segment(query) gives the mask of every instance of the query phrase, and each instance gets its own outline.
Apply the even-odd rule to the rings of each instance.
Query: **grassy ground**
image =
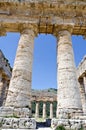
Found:
[[[37,118],[36,121],[39,122],[45,122],[46,120],[42,118]]]

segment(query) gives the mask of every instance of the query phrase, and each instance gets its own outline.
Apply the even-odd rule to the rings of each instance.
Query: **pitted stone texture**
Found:
[[[80,80],[78,86],[79,84],[80,94],[81,100],[83,113],[86,114],[86,97],[84,84],[83,80],[84,79]]]
[[[83,78],[84,86],[85,90],[85,94],[86,92],[86,73],[84,77]],[[86,72],[86,71],[85,70],[85,72]]]
[[[12,75],[11,81],[10,84],[7,98],[5,106],[8,107],[12,106],[13,107],[18,108],[16,107],[20,108],[19,107],[21,108],[26,107],[31,108],[30,97],[31,99],[31,85],[32,69],[32,65],[33,51],[33,47],[35,34],[33,30],[32,31],[30,27],[30,30],[27,30],[23,31],[20,38],[18,47],[15,61],[13,70]]]
[[[53,129],[54,130],[55,130],[57,126],[62,125],[67,129],[65,130],[78,130],[83,127],[84,129],[85,130],[86,128],[86,120],[84,120],[76,119],[78,120],[74,119],[52,119],[51,126]]]
[[[8,79],[12,78],[11,77],[11,67],[8,61],[0,49],[0,74],[1,72],[4,76],[5,77]]]
[[[66,113],[71,113],[71,111],[77,113],[77,110],[81,110],[82,109],[80,97],[80,94],[78,86],[78,82],[76,74],[76,68],[75,68],[73,52],[71,40],[71,35],[69,31],[67,31],[63,30],[65,31],[60,31],[58,34],[58,111],[57,109],[58,114],[58,118],[60,118],[63,111],[66,110]],[[64,115],[63,119],[64,118],[66,117],[64,113]],[[72,114],[69,115],[72,116]],[[70,118],[72,118],[71,116]]]
[[[27,118],[31,117],[31,110],[28,108],[21,108],[7,107],[0,107],[0,117],[14,117],[14,116],[18,118],[21,117],[19,118],[23,118],[26,117],[24,118],[28,117]]]
[[[13,114],[14,108],[12,107],[0,107],[0,117],[13,116]]]
[[[2,126],[1,125],[1,129],[9,129],[7,128],[11,129],[9,128],[14,129],[31,129],[29,130],[33,129],[34,130],[36,127],[36,121],[32,118],[0,118],[0,121],[2,122],[0,122]]]
[[[32,95],[31,99],[32,101],[36,101],[41,102],[39,101],[48,102],[46,101],[52,102],[57,101],[57,92],[53,93],[55,92],[51,92],[47,90],[40,90],[42,91],[38,90],[32,90],[31,95]]]
[[[77,71],[77,75],[78,79],[82,77],[84,77],[84,76],[86,72],[86,55],[85,55],[82,60],[78,66]]]
[[[63,29],[65,29],[69,28],[69,25],[74,25],[73,34],[76,35],[85,35],[86,25],[86,18],[85,20],[86,15],[85,11],[86,1],[84,0],[47,0],[0,0],[0,4],[2,5],[0,8],[0,35],[4,35],[5,32],[19,32],[19,27],[22,23],[23,24],[28,27],[28,25],[32,23],[32,24],[39,25],[38,27],[39,29],[39,33],[48,33],[50,34],[54,32],[54,25],[57,30],[59,26],[63,26]],[[40,16],[41,14],[41,18]],[[63,17],[64,15],[64,19]],[[13,19],[14,17],[14,21]]]

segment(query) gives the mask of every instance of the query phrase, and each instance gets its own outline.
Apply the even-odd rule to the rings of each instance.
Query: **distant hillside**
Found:
[[[53,88],[50,88],[46,91],[51,92],[57,93],[57,89]]]
[[[32,89],[32,91],[41,91],[52,92],[57,93],[57,89],[53,88],[50,88],[41,90]]]

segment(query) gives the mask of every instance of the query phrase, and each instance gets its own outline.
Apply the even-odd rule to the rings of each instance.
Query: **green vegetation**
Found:
[[[81,128],[78,130],[84,130],[83,126],[81,124]]]
[[[60,126],[56,126],[58,127],[54,130],[66,130],[63,125],[58,125]]]
[[[57,89],[53,88],[50,88],[46,91],[51,92],[57,93]]]
[[[2,127],[2,122],[0,122],[0,127]]]
[[[14,112],[12,116],[5,116],[5,118],[19,118],[16,114],[14,114]]]

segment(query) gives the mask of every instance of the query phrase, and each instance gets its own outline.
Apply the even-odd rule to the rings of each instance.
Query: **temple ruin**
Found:
[[[1,50],[0,51],[0,69],[1,75],[0,79],[1,77],[0,86],[0,107],[3,106],[5,106],[6,99],[9,87],[9,85],[12,73],[12,69],[8,61],[5,57]],[[54,102],[56,101],[57,103],[57,95],[54,91],[54,94],[53,92],[49,92],[46,90],[42,90],[38,91],[36,90],[32,90],[31,95],[31,102],[34,102],[35,100],[36,103],[35,118],[38,118],[39,116],[39,104],[42,100],[43,104],[43,118],[45,119],[47,117],[46,112],[46,103],[49,102],[50,102],[50,118],[53,118],[53,102]]]
[[[6,35],[6,32],[18,32],[21,34],[19,42],[15,60],[9,87],[5,104],[4,106],[0,108],[0,112],[2,128],[11,128],[36,129],[36,124],[35,119],[31,118],[31,90],[32,64],[33,56],[34,38],[40,33],[53,34],[57,39],[58,43],[57,43],[58,75],[58,98],[57,115],[57,119],[52,121],[53,123],[55,120],[57,126],[61,121],[62,122],[67,129],[76,129],[76,123],[79,124],[85,128],[86,123],[86,116],[85,118],[86,110],[86,106],[85,91],[86,87],[85,79],[86,81],[85,74],[85,66],[86,61],[84,60],[77,70],[76,74],[76,69],[74,61],[74,57],[71,38],[72,35],[82,35],[85,39],[86,35],[86,1],[84,0],[29,0],[0,0],[0,36]],[[71,126],[70,124],[73,124],[73,121],[75,125]],[[17,119],[11,117],[19,117]],[[65,121],[68,126],[65,126]],[[7,77],[7,73],[5,77]],[[18,123],[19,121],[19,125],[17,125]],[[44,107],[45,109],[45,104]]]

